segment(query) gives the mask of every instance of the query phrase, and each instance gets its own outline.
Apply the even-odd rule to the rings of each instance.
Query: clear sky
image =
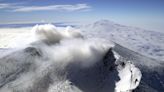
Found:
[[[78,22],[87,23],[91,21],[94,21],[102,19],[108,19],[117,23],[123,24],[131,26],[141,27],[142,28],[160,31],[164,31],[164,0],[0,0],[0,22],[1,24],[8,23],[18,23],[49,22]]]

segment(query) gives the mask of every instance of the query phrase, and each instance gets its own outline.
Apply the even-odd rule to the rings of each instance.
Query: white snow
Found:
[[[137,68],[132,64],[128,61],[129,62],[125,64],[125,68],[119,67],[119,72],[120,82],[119,80],[116,84],[116,92],[122,92],[131,91],[137,87],[139,85],[141,78],[142,75],[139,69]]]

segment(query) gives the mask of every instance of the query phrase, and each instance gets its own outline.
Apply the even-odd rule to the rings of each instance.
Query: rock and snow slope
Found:
[[[92,38],[94,37],[106,39],[106,40],[110,39],[114,42],[119,44],[115,44],[114,50],[118,53],[123,57],[127,59],[127,60],[131,60],[135,66],[136,65],[141,70],[142,74],[141,84],[139,86],[137,90],[134,91],[137,92],[163,92],[164,88],[164,42],[164,34],[162,33],[151,31],[141,29],[132,27],[125,26],[106,20],[101,20],[103,21],[98,21],[92,24],[81,26],[80,29],[82,29],[84,36],[85,34],[88,38]]]
[[[133,51],[118,44],[116,44],[114,48],[114,52],[115,50],[120,55],[128,60],[132,61],[134,65],[138,67],[142,73],[142,77],[141,82],[139,86],[134,92],[163,92],[164,88],[164,62],[162,62],[158,60],[150,58]]]
[[[26,43],[23,47],[8,49],[1,49],[0,52],[2,53],[0,57],[0,92],[112,92],[117,91],[115,92],[126,91],[131,91],[139,85],[141,77],[141,73],[139,69],[116,53],[111,49],[114,48],[114,44],[109,41],[107,41],[100,39],[91,39],[83,37],[79,32],[71,28],[67,28],[67,30],[63,31],[59,31],[52,25],[44,25],[40,26],[35,26],[32,30],[35,31],[35,36],[31,38],[33,42]],[[124,85],[124,87],[121,86]]]

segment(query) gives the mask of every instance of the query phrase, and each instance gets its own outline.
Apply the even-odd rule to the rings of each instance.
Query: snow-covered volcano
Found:
[[[157,32],[145,30],[138,28],[131,27],[125,26],[106,20],[102,20],[94,23],[76,27],[77,28],[66,27],[59,28],[49,24],[47,25],[38,25],[32,28],[32,32],[27,29],[24,32],[23,29],[16,30],[11,32],[5,33],[7,31],[1,31],[7,36],[3,37],[3,33],[0,40],[0,41],[5,42],[9,42],[4,44],[6,45],[1,44],[1,45],[7,47],[0,49],[0,92],[68,92],[128,92],[133,90],[135,92],[163,92],[164,88],[164,43],[164,34]],[[11,37],[12,41],[8,41]]]
[[[0,91],[5,92],[115,92],[113,91],[120,92],[128,92],[136,89],[140,82],[142,74],[140,70],[130,61],[119,55],[114,49],[115,44],[107,40],[102,39],[98,38],[86,38],[85,35],[81,35],[77,30],[70,27],[63,31],[59,31],[57,28],[52,25],[48,24],[49,25],[42,25],[36,26],[31,30],[35,32],[34,33],[31,38],[30,41],[21,47],[14,48],[0,49],[1,54],[0,59]],[[21,43],[15,43],[19,45]],[[22,42],[23,44],[23,37]]]

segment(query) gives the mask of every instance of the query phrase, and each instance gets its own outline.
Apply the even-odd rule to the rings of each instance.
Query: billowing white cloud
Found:
[[[22,6],[15,4],[5,3],[1,3],[0,5],[0,9],[10,9],[10,11],[19,12],[24,12],[39,11],[44,11],[49,10],[58,11],[62,11],[66,12],[65,11],[69,12],[74,11],[87,11],[91,9],[91,6],[90,6],[86,4],[67,4],[61,5],[63,4],[58,5],[54,5],[40,6]]]

